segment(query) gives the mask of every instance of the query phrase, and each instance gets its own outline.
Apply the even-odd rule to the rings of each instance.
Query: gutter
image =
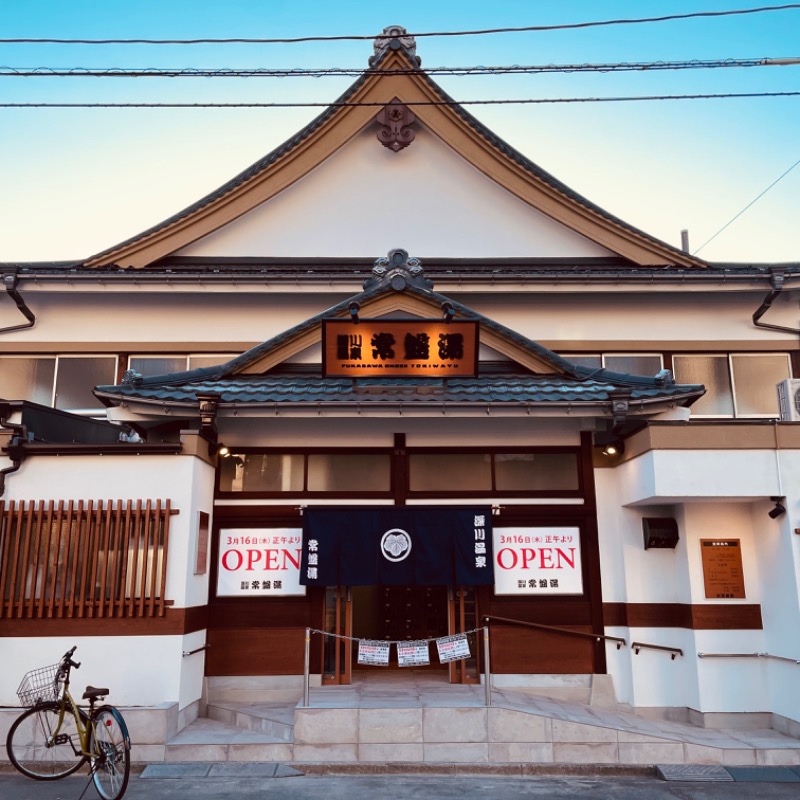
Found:
[[[770,330],[793,334],[800,335],[800,329],[796,329],[760,322],[761,318],[770,308],[772,304],[782,292],[785,286],[786,275],[784,270],[780,268],[770,269],[770,282],[771,290],[765,297],[761,305],[753,314],[752,319],[754,326]]]
[[[17,290],[19,279],[17,272],[12,272],[3,274],[3,283],[8,294],[28,321],[27,323],[9,326],[0,329],[0,333],[4,333],[33,327],[36,321],[34,313],[29,309],[24,300]],[[0,489],[0,496],[2,491]]]

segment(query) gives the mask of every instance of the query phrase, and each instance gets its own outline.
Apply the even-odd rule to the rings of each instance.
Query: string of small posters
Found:
[[[357,663],[361,665],[382,666],[389,666],[392,645],[396,649],[398,667],[407,667],[426,666],[430,664],[430,655],[429,646],[431,642],[435,643],[440,665],[470,658],[471,654],[468,639],[468,634],[477,633],[480,629],[475,629],[448,636],[406,641],[361,639],[327,632],[316,629],[310,629],[310,633],[316,633],[324,636],[358,642],[358,650]]]

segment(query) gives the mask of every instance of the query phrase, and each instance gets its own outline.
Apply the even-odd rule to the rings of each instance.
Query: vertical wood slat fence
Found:
[[[99,618],[161,617],[169,603],[165,596],[170,516],[179,512],[171,509],[169,500],[105,501],[46,501],[0,501],[0,619]]]

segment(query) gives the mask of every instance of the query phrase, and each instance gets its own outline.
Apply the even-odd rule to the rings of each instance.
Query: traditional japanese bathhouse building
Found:
[[[482,627],[489,625],[492,674],[501,685],[570,684],[574,676],[608,676],[618,700],[636,708],[771,714],[800,721],[797,691],[800,537],[800,445],[793,391],[798,362],[797,300],[800,264],[711,264],[639,231],[575,193],[507,144],[447,96],[419,66],[413,43],[401,29],[386,29],[367,70],[338,101],[287,142],[204,199],[148,231],[79,263],[1,264],[7,296],[0,307],[0,433],[3,446],[0,544],[0,636],[11,659],[0,681],[0,703],[13,704],[17,675],[77,644],[88,665],[94,660],[120,703],[175,706],[183,725],[199,712],[204,684],[300,681],[307,628],[311,630],[309,668],[315,681],[344,684],[382,650],[375,642],[426,642],[431,664],[453,683],[477,682],[485,666]],[[435,640],[465,632],[470,656],[440,660]],[[764,652],[787,660],[709,657]]]

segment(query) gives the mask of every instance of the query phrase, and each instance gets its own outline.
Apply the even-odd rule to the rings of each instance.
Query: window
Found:
[[[114,383],[117,363],[116,357],[86,357],[58,356],[55,386],[55,407],[61,409],[74,409],[95,408],[101,405],[95,397],[92,390],[95,386]]]
[[[409,458],[409,487],[411,492],[446,494],[465,492],[483,492],[489,494],[535,494],[545,492],[558,494],[576,492],[580,489],[577,453],[510,452],[493,453],[410,453]]]
[[[220,461],[220,492],[291,493],[299,494],[308,492],[387,493],[391,488],[391,459],[387,453],[234,453]]]
[[[659,354],[615,354],[596,354],[566,355],[565,358],[574,363],[579,365],[598,369],[602,367],[614,372],[642,376],[653,376],[663,368],[663,357]]]
[[[96,408],[99,404],[91,390],[97,385],[114,383],[117,365],[116,356],[60,356],[8,356],[0,357],[0,397],[11,400],[25,400],[62,409]]]
[[[29,357],[5,356],[0,358],[0,397],[9,400],[26,400],[46,405],[51,405],[53,401],[53,392],[56,357]]]
[[[776,385],[784,379],[791,377],[791,369],[788,354],[743,353],[739,354],[683,354],[672,357],[676,381],[680,383],[703,383],[706,387],[706,394],[692,406],[692,416],[757,417],[777,418],[779,414]]]
[[[194,369],[222,364],[234,358],[234,354],[215,354],[213,355],[131,355],[128,360],[128,368],[136,371],[145,377],[170,374]]]

